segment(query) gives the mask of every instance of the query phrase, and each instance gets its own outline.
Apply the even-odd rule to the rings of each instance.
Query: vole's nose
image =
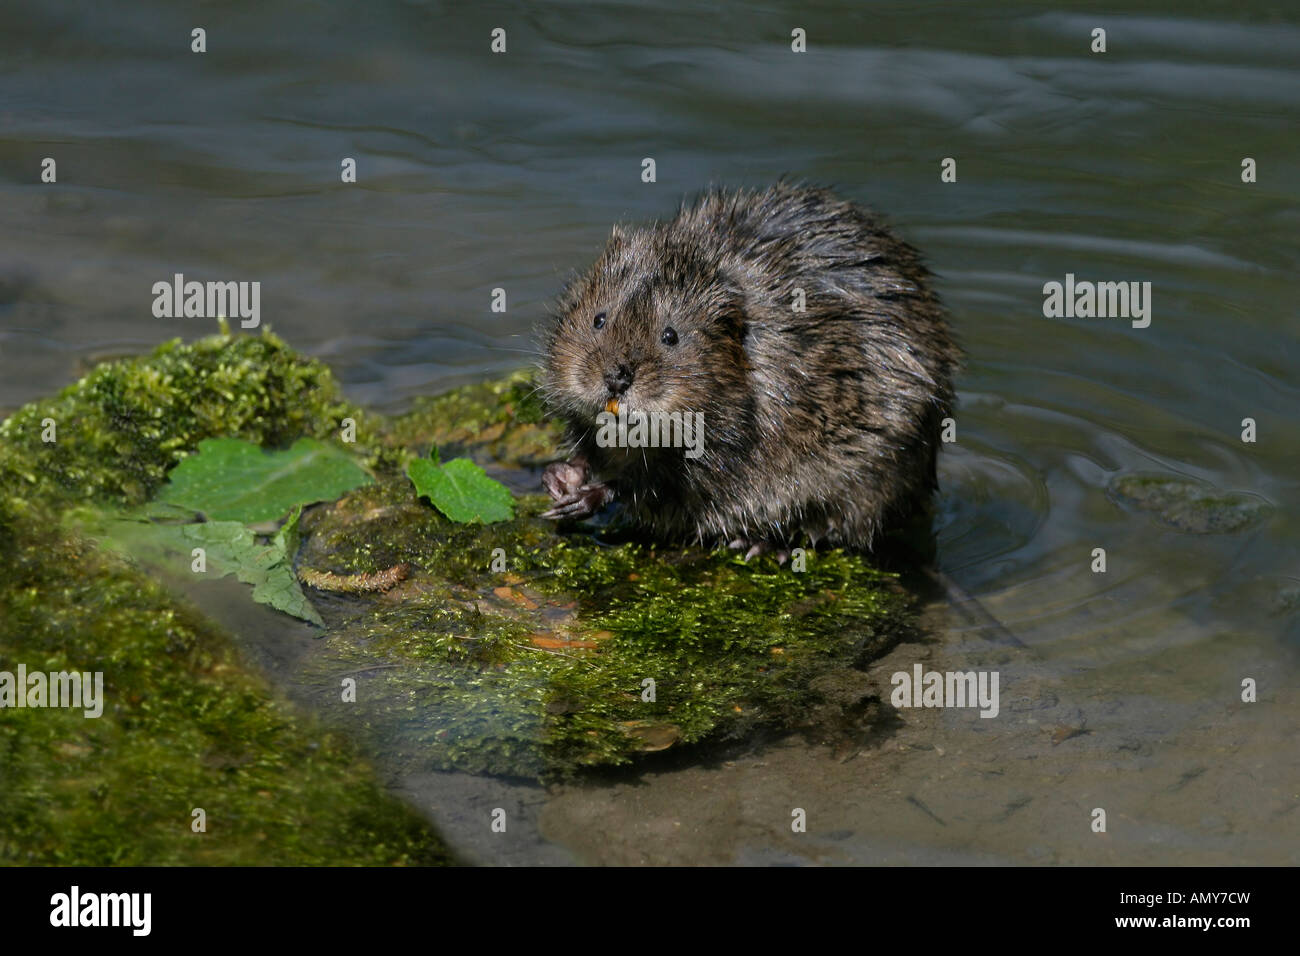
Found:
[[[634,374],[634,367],[627,364],[619,364],[615,370],[604,372],[603,380],[612,396],[621,396],[633,382]]]

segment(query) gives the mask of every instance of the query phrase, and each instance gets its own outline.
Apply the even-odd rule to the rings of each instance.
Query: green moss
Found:
[[[560,429],[545,421],[526,373],[431,398],[399,418],[365,415],[344,401],[329,371],[267,334],[167,344],[148,357],[103,365],[55,398],[26,407],[0,426],[0,572],[7,583],[0,608],[0,655],[31,667],[105,671],[111,708],[98,721],[56,710],[6,712],[0,726],[0,799],[0,857],[30,862],[433,862],[446,858],[434,837],[382,791],[354,746],[393,765],[536,777],[566,776],[587,767],[627,763],[648,751],[746,735],[759,726],[824,729],[834,715],[817,688],[882,652],[908,630],[908,600],[893,580],[857,557],[835,552],[811,554],[803,574],[764,558],[747,565],[727,553],[649,547],[631,538],[557,533],[540,496],[522,496],[514,520],[485,526],[454,524],[418,498],[401,469],[407,459],[438,445],[444,459],[465,454],[523,488],[529,469],[555,457]],[[378,481],[302,514],[299,566],[349,575],[410,564],[409,577],[386,594],[309,594],[328,625],[317,653],[305,655],[291,681],[314,690],[312,717],[291,709],[261,679],[243,670],[230,640],[142,569],[102,553],[64,528],[75,505],[131,506],[153,497],[168,471],[204,438],[230,436],[281,447],[304,435],[335,441],[348,417],[357,420],[357,443],[342,446],[366,461]],[[207,810],[209,834],[189,832],[189,810]],[[340,701],[340,679],[358,681],[356,702]],[[57,443],[41,440],[46,418],[56,421]]]
[[[0,440],[6,451],[0,458],[0,486],[38,500],[63,501],[93,499],[134,505],[150,498],[168,471],[206,437],[240,437],[267,447],[282,447],[303,436],[337,440],[342,419],[355,418],[360,440],[365,441],[367,417],[344,401],[328,368],[296,354],[270,331],[256,336],[214,335],[187,345],[173,339],[148,356],[102,364],[54,398],[27,405],[0,424]],[[45,442],[44,433],[51,420],[57,441]]]
[[[336,709],[340,721],[369,735],[372,744],[417,766],[521,776],[566,776],[585,766],[626,763],[645,750],[744,735],[759,726],[797,728],[826,717],[816,678],[865,663],[907,633],[908,602],[891,577],[840,551],[811,555],[802,574],[768,560],[746,564],[730,553],[648,548],[631,541],[598,541],[586,535],[559,536],[551,523],[535,518],[544,502],[526,497],[518,520],[484,529],[455,525],[409,503],[408,492],[395,482],[359,489],[304,521],[303,563],[342,573],[371,572],[402,561],[413,565],[410,578],[383,598],[337,600],[326,612],[331,653],[315,662],[310,680],[328,689],[353,670],[366,673],[357,707]],[[647,678],[655,682],[654,700],[642,696]],[[495,548],[506,570],[492,574]]]
[[[519,371],[501,380],[466,386],[440,396],[419,400],[411,411],[393,420],[385,431],[385,447],[406,449],[420,456],[427,455],[430,447],[437,446],[444,461],[462,455],[482,460],[506,461],[517,467],[535,467],[553,460],[563,431],[557,424],[544,421],[541,404],[528,371]]]
[[[384,792],[352,742],[287,707],[264,682],[243,670],[229,638],[144,573],[62,530],[59,513],[75,502],[133,505],[153,495],[169,468],[207,437],[238,436],[274,447],[305,435],[335,440],[343,418],[354,417],[363,436],[369,420],[343,400],[328,368],[295,354],[269,332],[257,337],[214,336],[186,345],[171,341],[146,357],[104,364],[54,398],[23,407],[0,427],[0,669],[103,671],[108,704],[102,717],[87,720],[79,709],[4,709],[0,723],[0,862],[52,864],[164,863],[317,864],[444,863],[450,857],[425,822]],[[192,833],[190,813],[197,806],[207,811],[208,832]],[[47,418],[54,421],[56,442],[43,441]]]
[[[284,705],[264,682],[244,671],[229,639],[130,565],[54,529],[58,526],[29,502],[0,498],[0,573],[7,585],[0,593],[0,669],[103,672],[105,705],[102,717],[86,718],[80,709],[7,709],[0,716],[0,864],[432,864],[450,861],[440,842],[414,813],[384,793],[353,743]],[[192,809],[206,811],[207,832],[191,831]]]

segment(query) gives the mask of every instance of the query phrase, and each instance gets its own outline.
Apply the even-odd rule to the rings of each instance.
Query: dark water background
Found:
[[[789,172],[880,208],[928,257],[970,359],[960,385],[959,443],[943,456],[939,562],[1034,651],[1019,677],[1032,698],[1058,701],[1039,738],[927,714],[911,757],[829,763],[799,744],[748,767],[745,786],[691,768],[642,781],[636,810],[608,786],[525,797],[537,842],[510,859],[761,861],[1297,862],[1297,678],[1300,620],[1297,263],[1300,259],[1300,9],[1290,2],[1077,4],[797,3],[242,3],[4,4],[0,20],[0,411],[55,391],[98,360],[213,331],[208,320],[153,318],[151,285],[171,277],[262,281],[261,317],[294,346],[333,365],[354,400],[381,410],[527,363],[532,329],[569,271],[589,264],[613,222],[656,218],[708,183],[761,185]],[[1261,497],[1275,507],[1265,522],[1235,534],[1188,535],[1116,503],[1105,491],[1114,476],[1133,471],[1177,473]],[[722,812],[690,841],[653,828],[702,793],[772,795],[792,773],[824,782],[824,813],[843,815],[834,846],[811,850]],[[1043,282],[1079,279],[1152,282],[1153,322],[1042,317]],[[1106,800],[1128,823],[1103,839],[1053,840]],[[924,653],[968,668],[981,638],[954,627]],[[1237,702],[1245,676],[1262,681],[1258,705]],[[42,157],[58,159],[58,185],[39,184]],[[508,55],[489,54],[489,31],[508,29]],[[342,157],[358,159],[359,183],[339,184]],[[1108,574],[1087,570],[1093,547],[1107,548]],[[789,52],[792,27],[808,30],[809,53]],[[207,28],[207,54],[188,51],[192,27]],[[1106,28],[1109,53],[1090,54],[1090,31]],[[940,182],[940,159],[957,158],[958,182]],[[658,183],[640,182],[641,158],[656,158]],[[489,311],[492,288],[507,289],[508,313]],[[1241,183],[1241,160],[1258,161],[1258,183]],[[1258,443],[1239,440],[1244,417],[1257,421]],[[426,805],[454,835],[456,811]],[[465,837],[482,860],[499,852]],[[1061,726],[1087,731],[1057,742]]]

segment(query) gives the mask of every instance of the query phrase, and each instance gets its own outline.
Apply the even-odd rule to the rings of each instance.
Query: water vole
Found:
[[[782,183],[760,191],[713,191],[684,206],[673,220],[626,231],[616,227],[595,266],[566,286],[544,335],[543,394],[550,408],[566,422],[574,455],[547,467],[542,482],[555,501],[548,518],[586,518],[617,498],[631,519],[661,539],[725,543],[755,553],[820,542],[868,551],[876,535],[933,492],[941,421],[950,411],[959,352],[916,250],[893,234],[873,213],[819,188]],[[601,447],[598,414],[615,411],[701,414],[703,449]]]

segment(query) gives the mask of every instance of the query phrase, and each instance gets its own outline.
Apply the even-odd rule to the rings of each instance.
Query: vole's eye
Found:
[[[674,329],[669,327],[664,330],[660,340],[666,345],[671,346],[676,345],[678,341],[678,336]]]
[[[606,323],[606,312],[602,311],[595,315],[593,323],[593,327],[597,329],[603,328]]]

